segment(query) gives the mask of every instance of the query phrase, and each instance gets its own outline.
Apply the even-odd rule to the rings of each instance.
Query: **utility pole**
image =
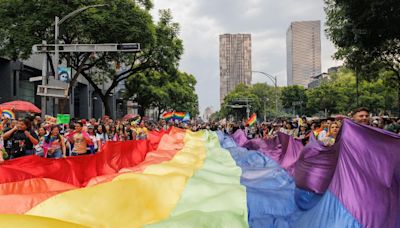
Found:
[[[55,16],[55,58],[54,62],[55,66],[55,79],[58,80],[58,70],[57,70],[59,62],[59,45],[58,47],[59,41],[59,26],[67,20],[90,8],[92,8],[108,6],[108,4],[99,4],[97,5],[92,5],[80,8],[70,13],[64,17],[60,20],[58,16]]]
[[[277,82],[277,78],[275,75],[275,96],[276,100],[275,102],[276,116],[277,116],[279,115],[278,110],[278,98],[279,100],[278,95],[278,89]]]
[[[276,116],[278,116],[278,94],[277,77],[275,76],[273,76],[267,73],[259,71],[252,71],[252,72],[261,74],[265,76],[271,80],[272,81],[275,88],[275,106]]]
[[[62,23],[69,19],[90,8],[93,8],[106,6],[109,4],[100,4],[96,5],[91,5],[84,7],[78,9],[70,13],[64,17],[60,20],[58,16],[55,16],[55,20],[54,24],[55,28],[55,46],[54,53],[54,76],[55,80],[59,80],[58,70],[59,60],[59,28]],[[58,98],[54,98],[54,106],[57,113],[59,112],[59,102]]]
[[[42,85],[46,86],[47,84],[47,54],[45,53],[43,53],[43,57],[42,72]],[[42,119],[45,119],[46,111],[47,113],[47,97],[43,96],[41,98],[41,108],[42,112],[41,115]],[[48,43],[46,41],[42,41],[42,44],[45,45]]]
[[[359,78],[357,68],[357,66],[355,70],[356,80],[356,102],[358,108],[359,106]]]
[[[55,49],[54,62],[55,66],[54,69],[55,79],[58,80],[59,78],[58,72],[59,58],[59,50],[58,46],[59,42],[58,36],[59,38],[59,17],[57,16],[55,16]]]
[[[56,46],[63,48],[58,52],[67,53],[81,53],[104,52],[128,52],[126,53],[141,52],[140,43],[120,43],[122,44],[114,43],[110,43],[108,44],[60,44]],[[68,88],[63,88],[51,86],[47,86],[47,81],[38,87],[38,91],[44,90],[36,95],[43,96],[64,98],[68,98]],[[55,44],[37,44],[32,46],[32,52],[34,53],[49,53],[53,54],[55,51]],[[74,101],[74,93],[72,87],[71,99],[70,100],[72,105]],[[53,93],[47,92],[52,89]],[[58,94],[53,94],[55,90]],[[61,90],[61,94],[59,93]]]
[[[248,100],[246,106],[247,119],[249,119],[250,115],[250,109],[248,104]]]
[[[266,101],[268,101],[270,100],[266,97],[264,97],[264,122],[266,122]]]
[[[294,101],[293,103],[293,117],[297,116],[296,115],[296,105]]]

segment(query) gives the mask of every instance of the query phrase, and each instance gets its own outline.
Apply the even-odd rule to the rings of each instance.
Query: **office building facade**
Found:
[[[251,34],[225,34],[220,36],[220,99],[221,105],[225,97],[229,92],[233,91],[238,84],[242,83],[247,85],[251,84],[252,76],[252,64],[251,51],[252,47],[251,42]]]
[[[2,85],[0,92],[0,104],[6,102],[17,100],[22,100],[30,102],[34,104],[39,108],[42,109],[41,102],[42,97],[37,95],[37,89],[40,84],[41,86],[41,81],[30,82],[30,78],[36,77],[42,75],[42,64],[43,57],[40,55],[33,55],[28,60],[20,61],[13,61],[4,57],[0,57],[0,78]],[[77,81],[68,100],[65,104],[62,113],[69,114],[73,117],[78,119],[95,117],[96,118],[101,118],[104,114],[103,105],[99,96],[94,89],[84,78],[80,76]],[[124,84],[120,82],[120,85],[116,87],[113,94],[108,99],[111,110],[111,118],[122,118],[127,112],[127,101],[123,99],[123,94]],[[58,113],[54,104],[54,100],[50,98],[47,98],[47,107],[44,113],[55,117]],[[105,88],[108,88],[108,83]]]
[[[287,31],[287,79],[288,85],[300,85],[306,88],[314,76],[321,74],[321,21],[303,21],[301,22],[292,22]]]

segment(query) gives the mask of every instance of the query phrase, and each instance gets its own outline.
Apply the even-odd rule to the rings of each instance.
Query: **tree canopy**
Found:
[[[176,74],[169,74],[152,71],[143,73],[140,73],[133,75],[127,80],[126,87],[127,91],[125,96],[128,98],[132,98],[140,106],[139,110],[141,115],[144,115],[145,111],[150,108],[156,108],[161,115],[164,111],[172,110],[181,112],[185,111],[189,112],[192,117],[198,116],[198,98],[195,90],[196,80],[194,76],[183,72],[176,72]]]
[[[224,98],[224,102],[221,106],[221,110],[217,115],[226,117],[231,116],[238,120],[241,120],[247,118],[246,107],[245,108],[246,102],[243,101],[247,99],[249,100],[248,104],[250,105],[250,115],[256,112],[259,118],[263,117],[264,115],[268,118],[279,116],[283,114],[280,112],[276,113],[276,95],[278,95],[278,107],[281,106],[279,97],[280,95],[280,88],[276,88],[265,84],[266,83],[258,83],[251,86],[240,84],[230,93]]]
[[[331,74],[331,80],[324,82],[321,86],[307,90],[306,93],[307,98],[306,113],[310,115],[318,113],[322,114],[326,110],[328,114],[346,114],[357,107],[356,98],[356,93],[355,89],[356,79],[354,71],[344,68],[337,72],[338,73]],[[378,114],[384,111],[395,112],[395,108],[396,95],[395,90],[388,85],[382,78],[377,80],[371,81],[364,80],[360,82],[360,105],[369,109],[373,114]],[[385,74],[391,74],[387,71],[382,71],[380,74],[385,78]]]
[[[117,85],[132,75],[151,70],[170,73],[176,73],[183,50],[183,44],[179,36],[179,25],[173,22],[170,10],[160,10],[160,20],[155,24],[149,11],[153,6],[151,0],[117,0],[113,1],[97,0],[55,1],[33,0],[2,0],[0,4],[0,27],[4,29],[0,30],[0,55],[9,57],[13,59],[25,59],[30,57],[33,45],[45,40],[50,44],[54,43],[54,19],[56,15],[61,18],[71,12],[84,6],[99,4],[108,4],[103,7],[89,9],[68,20],[60,26],[60,43],[70,44],[75,43],[141,43],[142,52],[138,53],[77,53],[60,55],[61,60],[76,71],[69,86],[72,88],[80,75],[87,80],[104,103],[107,115],[111,112],[107,99]],[[108,85],[104,92],[101,88],[103,82]]]
[[[240,100],[244,98],[250,98],[251,113],[256,112],[258,117],[262,117],[265,110],[267,119],[278,116],[278,117],[298,115],[304,115],[311,116],[315,115],[322,116],[336,114],[347,114],[357,107],[355,86],[356,82],[355,72],[347,68],[342,68],[337,72],[331,73],[329,80],[324,81],[319,87],[306,89],[301,86],[291,86],[278,88],[279,101],[279,105],[278,115],[275,115],[275,88],[264,84],[257,84],[250,86],[240,84],[230,93],[226,96],[220,112],[213,116],[220,118],[232,116],[240,120],[246,117],[246,108],[232,109],[229,104],[235,104],[235,100]],[[360,94],[359,101],[361,106],[366,107],[374,114],[377,115],[386,112],[394,114],[396,110],[395,105],[397,98],[396,93],[396,89],[392,87],[390,79],[393,75],[393,71],[380,70],[376,80],[364,80],[360,81]],[[264,111],[264,101],[266,101],[265,106]]]
[[[290,86],[282,88],[282,93],[281,98],[282,104],[284,109],[295,111],[296,109],[300,111],[301,112],[295,112],[298,113],[303,114],[304,112],[304,107],[307,101],[307,98],[305,93],[306,91],[304,87],[303,86],[293,85],[295,86]]]
[[[71,12],[84,6],[107,3],[107,6],[99,8],[92,8],[80,13],[63,24],[60,29],[60,39],[65,43],[97,43],[114,42],[118,43],[135,41],[147,46],[153,42],[154,38],[154,30],[151,16],[148,10],[152,7],[151,1],[130,1],[126,0],[106,1],[92,0],[66,1],[58,0],[54,1],[36,0],[4,0],[0,2],[0,26],[2,29],[0,36],[1,43],[0,50],[0,54],[15,59],[25,59],[30,57],[33,45],[45,40],[49,43],[54,43],[54,19],[56,15],[61,18]]]
[[[343,0],[325,0],[325,10],[327,14],[327,28],[326,32],[338,49],[335,58],[345,60],[347,66],[356,71],[359,79],[376,80],[381,69],[389,70],[395,73],[391,75],[392,87],[397,89],[398,98],[397,102],[398,110],[400,114],[400,27],[397,25],[400,20],[400,1],[396,0],[387,0],[383,1],[379,0],[355,0],[351,1]]]

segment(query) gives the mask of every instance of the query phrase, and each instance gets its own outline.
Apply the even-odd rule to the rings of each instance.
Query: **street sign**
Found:
[[[49,86],[39,85],[37,89],[37,95],[40,96],[50,97],[63,98],[69,98],[68,93],[68,88],[65,88],[57,86]]]
[[[124,50],[129,50],[140,51],[140,44],[138,43],[128,43],[124,44],[121,44],[117,45],[117,50],[121,51]]]
[[[37,95],[42,96],[50,97],[63,98],[69,98],[68,93],[69,85],[70,84],[59,80],[54,79],[54,77],[49,77],[48,80],[48,84],[46,85],[39,85],[37,91]]]
[[[52,44],[37,44],[32,47],[33,53],[55,53],[56,47],[58,47],[58,52],[63,53],[68,53],[91,52],[141,52],[140,43],[124,43],[120,44],[112,43],[110,44],[56,44],[58,45]]]
[[[235,109],[239,109],[247,107],[244,105],[228,105],[227,107],[228,107]]]
[[[51,76],[51,77],[48,78],[48,85],[51,86],[58,87],[66,89],[70,88],[69,87],[69,83],[54,79],[55,78]]]
[[[29,82],[43,81],[42,80],[43,77],[41,76],[36,76],[38,77],[33,77],[29,78]]]

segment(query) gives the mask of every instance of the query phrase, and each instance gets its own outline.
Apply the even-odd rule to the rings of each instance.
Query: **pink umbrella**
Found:
[[[123,119],[125,121],[136,118],[138,115],[134,114],[128,114],[124,116]]]
[[[17,101],[8,102],[1,104],[0,105],[0,109],[3,110],[10,110],[16,112],[22,112],[37,113],[41,113],[41,110],[33,104],[31,103],[30,102],[17,100]]]

